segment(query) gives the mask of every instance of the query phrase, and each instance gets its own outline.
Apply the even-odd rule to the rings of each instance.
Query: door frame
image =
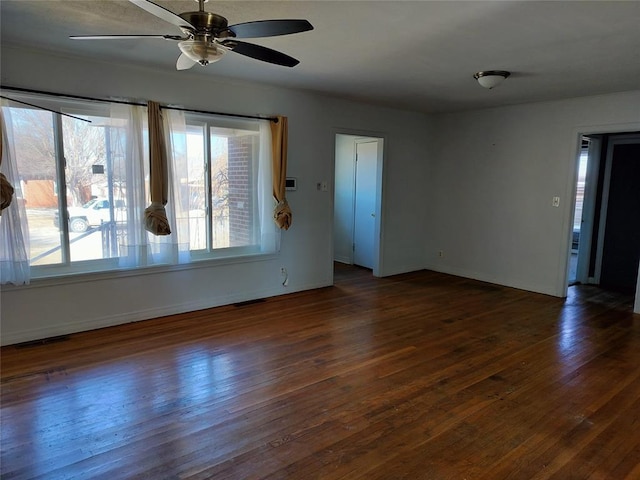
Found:
[[[567,297],[568,293],[568,273],[571,256],[570,248],[573,234],[573,217],[575,210],[575,206],[577,187],[579,158],[582,145],[582,137],[585,136],[601,134],[624,134],[630,132],[640,131],[640,122],[632,122],[628,123],[601,125],[590,125],[574,127],[571,140],[572,144],[571,149],[573,161],[572,167],[572,174],[567,176],[567,185],[566,190],[571,201],[566,203],[564,214],[564,228],[565,236],[564,241],[561,246],[564,262],[560,262],[559,267],[564,266],[558,269],[558,293],[563,297]],[[640,269],[639,269],[636,286],[634,313],[640,313]]]
[[[384,258],[383,254],[384,232],[384,167],[385,158],[387,153],[388,141],[384,133],[372,131],[335,127],[331,129],[332,166],[331,173],[332,177],[333,193],[331,197],[331,236],[332,240],[331,249],[331,262],[333,263],[335,254],[333,240],[334,236],[334,219],[335,197],[336,173],[336,139],[338,135],[342,135],[375,139],[378,143],[378,156],[376,166],[375,218],[374,239],[373,268],[373,275],[378,277],[384,276]],[[353,230],[351,233],[353,239]],[[353,261],[353,255],[350,260]]]

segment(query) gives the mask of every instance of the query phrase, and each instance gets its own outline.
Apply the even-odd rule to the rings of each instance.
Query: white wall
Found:
[[[435,150],[429,172],[430,186],[427,197],[431,208],[428,221],[430,226],[426,244],[426,268],[556,296],[564,296],[566,292],[566,269],[574,199],[576,163],[579,133],[640,130],[640,91],[625,93],[440,115],[435,116]],[[553,196],[560,196],[560,208],[551,207]],[[437,257],[440,250],[444,251],[444,258]]]
[[[2,344],[7,344],[328,285],[332,284],[332,192],[318,192],[314,185],[320,181],[332,182],[336,131],[372,131],[385,136],[385,160],[382,203],[383,245],[380,274],[384,276],[425,268],[558,296],[565,294],[567,253],[570,237],[578,133],[640,130],[640,91],[594,97],[433,116],[361,104],[245,82],[236,83],[188,72],[156,71],[138,67],[62,57],[2,46],[1,84],[80,95],[161,101],[190,108],[250,114],[282,114],[289,117],[289,176],[298,177],[298,190],[287,195],[294,212],[292,228],[283,234],[281,254],[258,261],[239,263],[207,263],[192,269],[156,270],[114,278],[110,275],[86,276],[58,281],[35,281],[28,287],[3,286],[0,291]],[[290,277],[288,288],[280,285],[280,266],[286,266]],[[551,207],[552,196],[561,196],[560,208]]]
[[[199,265],[196,269],[168,271],[159,270],[117,278],[110,275],[86,276],[60,281],[34,281],[32,285],[21,287],[3,286],[0,291],[2,344],[8,344],[174,313],[330,285],[333,281],[332,256],[332,191],[320,192],[315,189],[316,182],[326,181],[332,186],[335,129],[376,131],[387,138],[383,204],[384,238],[382,276],[424,268],[425,223],[422,208],[416,221],[413,210],[405,207],[421,202],[426,171],[430,124],[427,115],[343,101],[295,91],[244,82],[235,83],[188,72],[158,71],[132,66],[63,57],[2,46],[2,85],[81,95],[158,101],[188,108],[247,114],[282,114],[289,117],[289,176],[298,177],[298,190],[287,194],[294,214],[292,229],[283,233],[281,253],[273,258],[244,263]],[[280,266],[285,266],[289,274],[289,287],[281,286]]]

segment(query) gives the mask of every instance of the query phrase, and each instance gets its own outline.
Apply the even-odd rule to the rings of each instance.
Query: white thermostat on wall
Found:
[[[297,178],[293,177],[287,177],[285,181],[285,189],[288,191],[293,191],[297,190]]]

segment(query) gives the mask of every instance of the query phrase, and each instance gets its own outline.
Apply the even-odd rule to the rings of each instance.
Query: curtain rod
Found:
[[[90,120],[82,118],[76,116],[61,112],[52,110],[33,104],[19,100],[10,98],[0,94],[0,98],[13,102],[33,107],[39,109],[48,111],[62,115],[68,117],[90,123],[92,123]]]
[[[110,99],[103,99],[91,97],[68,94],[64,94],[24,88],[7,86],[0,86],[0,89],[12,90],[19,92],[39,94],[67,98],[92,101],[97,102],[113,103],[138,106],[145,106],[147,104],[129,101]],[[213,115],[262,120],[268,120],[277,123],[278,121],[277,117],[263,117],[252,115],[234,114],[230,113],[209,111],[202,110],[188,109],[177,107],[165,106],[161,105],[161,109],[180,111],[191,113],[211,114]],[[58,114],[62,112],[54,112]]]

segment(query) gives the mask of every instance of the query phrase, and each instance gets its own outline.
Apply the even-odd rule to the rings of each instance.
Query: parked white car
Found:
[[[126,209],[123,200],[115,200],[114,205],[114,219],[110,217],[110,208],[109,200],[105,198],[94,198],[80,207],[68,207],[69,228],[72,232],[81,233],[86,231],[90,227],[95,227],[112,220],[118,222],[122,222],[126,221]],[[55,226],[59,226],[59,219],[57,214],[54,219]]]

